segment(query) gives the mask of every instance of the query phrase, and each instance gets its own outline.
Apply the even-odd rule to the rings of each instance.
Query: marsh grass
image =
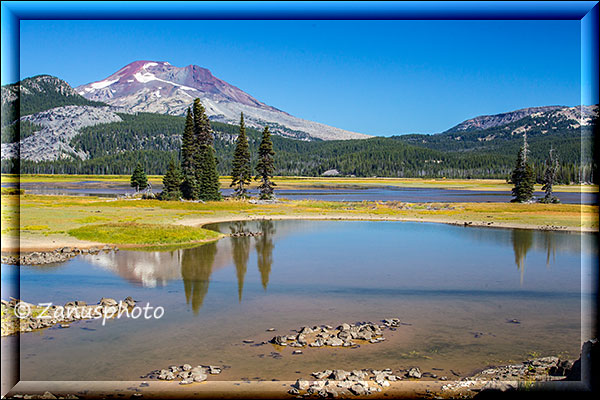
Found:
[[[69,230],[68,234],[82,240],[95,241],[104,243],[124,245],[168,245],[186,243],[197,243],[206,241],[215,240],[221,237],[219,233],[201,228],[175,225],[144,224],[136,223],[109,223],[105,224],[88,225]]]
[[[517,224],[523,227],[538,228],[551,225],[572,228],[598,229],[598,207],[590,205],[491,203],[447,203],[355,202],[331,202],[310,200],[284,201],[272,204],[253,204],[246,200],[229,199],[221,202],[194,203],[190,202],[147,200],[109,200],[97,197],[25,195],[20,196],[2,195],[2,234],[12,236],[20,234],[21,238],[34,241],[72,239],[69,232],[78,238],[109,243],[150,245],[181,244],[188,240],[192,242],[206,239],[199,230],[198,236],[184,234],[185,230],[194,230],[183,226],[200,226],[211,221],[252,218],[267,218],[271,216],[279,218],[325,218],[426,220],[439,222],[460,223],[468,221],[484,223],[494,226],[504,226]],[[166,226],[153,232],[140,228],[147,225],[156,227]],[[103,236],[98,236],[100,226],[118,227],[112,229],[104,228]]]

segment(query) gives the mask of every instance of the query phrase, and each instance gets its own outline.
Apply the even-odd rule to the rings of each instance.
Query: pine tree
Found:
[[[545,203],[559,203],[560,201],[553,193],[553,184],[555,183],[558,169],[559,169],[559,165],[558,158],[554,156],[554,150],[552,147],[549,152],[549,155],[546,161],[546,171],[545,169],[543,184],[542,189],[545,193],[544,199],[540,199],[540,202]]]
[[[168,169],[163,179],[163,190],[160,196],[161,200],[177,200],[181,197],[181,193],[180,188],[182,179],[181,178],[181,174],[178,166],[172,157],[169,163]]]
[[[195,141],[198,145],[213,145],[212,135],[209,120],[206,114],[205,109],[201,102],[199,98],[195,98],[193,105],[193,121]]]
[[[527,158],[528,148],[526,135],[525,133],[523,146],[521,147],[519,151],[515,168],[512,173],[511,177],[511,181],[514,185],[512,192],[513,197],[512,202],[527,202],[532,199],[534,190],[535,176],[533,169],[527,162]]]
[[[211,146],[203,145],[201,148],[201,157],[200,159],[203,166],[203,173],[200,178],[199,187],[199,199],[207,201],[218,201],[222,199],[220,188],[219,176],[217,172],[217,163],[214,148]]]
[[[221,200],[219,176],[217,172],[217,165],[216,154],[213,145],[213,137],[210,122],[199,99],[194,99],[193,110],[193,125],[194,137],[197,148],[194,158],[194,168],[195,178],[198,186],[196,198],[207,201],[216,201]]]
[[[258,188],[260,199],[269,199],[273,198],[274,187],[276,184],[271,180],[274,172],[274,152],[270,132],[268,126],[266,126],[263,131],[262,138],[258,151],[258,162],[256,167],[257,175],[254,179],[261,182]]]
[[[140,189],[144,189],[147,187],[148,183],[147,177],[142,167],[141,163],[138,162],[132,174],[130,182],[130,186],[136,188],[136,192],[139,192]]]
[[[183,133],[181,149],[182,165],[182,172],[181,193],[183,198],[188,199],[197,199],[198,185],[195,173],[195,159],[198,148],[195,140],[194,129],[194,120],[190,108],[188,108],[186,116],[185,128]]]
[[[241,113],[240,124],[240,129],[236,144],[232,166],[232,181],[229,187],[235,187],[235,197],[246,197],[247,187],[251,182],[251,161],[249,147],[245,127],[243,113]]]

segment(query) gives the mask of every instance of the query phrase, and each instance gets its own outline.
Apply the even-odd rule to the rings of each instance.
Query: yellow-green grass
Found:
[[[219,239],[222,235],[217,232],[197,227],[191,227],[178,225],[130,223],[114,223],[87,225],[70,230],[66,233],[81,240],[94,241],[105,243],[123,245],[166,245],[196,243],[215,240]]]
[[[13,237],[20,235],[21,243],[29,243],[31,247],[47,248],[71,241],[75,238],[113,244],[142,244],[146,245],[181,244],[207,239],[201,236],[188,237],[183,233],[192,227],[199,227],[206,223],[225,220],[257,218],[367,219],[404,220],[455,223],[474,222],[494,226],[521,227],[535,229],[559,226],[574,230],[598,230],[598,207],[589,205],[548,204],[482,203],[448,203],[354,202],[332,202],[308,200],[296,201],[285,201],[273,204],[253,204],[247,201],[235,200],[203,203],[149,200],[113,200],[95,197],[30,195],[26,194],[21,196],[2,196],[2,235]],[[154,233],[141,223],[155,228],[166,227]],[[114,228],[102,228],[105,236],[98,235],[101,226]],[[176,229],[172,229],[173,225],[180,226]]]
[[[273,178],[280,189],[309,188],[320,188],[324,189],[356,187],[380,187],[385,186],[419,188],[438,188],[460,190],[500,191],[510,191],[513,186],[500,179],[442,179],[398,178],[363,178],[341,177],[294,177],[283,176]],[[85,181],[98,181],[102,183],[127,183],[131,180],[129,175],[72,175],[32,174],[16,175],[2,174],[2,182],[7,183],[20,181],[24,183],[46,182],[51,183],[73,183]],[[599,189],[597,185],[554,185],[555,192],[574,192],[597,193]],[[149,179],[152,183],[162,182],[162,176],[150,174]],[[221,186],[226,187],[230,181],[230,177],[224,176],[220,178]],[[541,190],[541,185],[536,185],[535,190]],[[258,185],[254,181],[250,187]]]

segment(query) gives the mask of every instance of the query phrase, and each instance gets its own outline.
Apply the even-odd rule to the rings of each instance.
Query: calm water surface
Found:
[[[486,191],[460,190],[436,188],[405,188],[388,186],[384,187],[362,188],[297,189],[277,189],[276,193],[279,198],[294,200],[309,199],[327,201],[391,201],[414,202],[509,202],[512,197],[510,191]],[[43,182],[31,183],[22,183],[21,188],[32,194],[59,195],[71,195],[113,197],[127,193],[133,193],[132,187],[124,183],[109,183],[97,181],[83,181],[81,182],[59,183],[47,183]],[[554,194],[564,203],[571,204],[596,204],[598,197],[597,193],[576,193],[558,192]],[[161,184],[153,185],[153,190],[156,194],[162,190]],[[231,195],[234,190],[227,188],[221,190],[224,195]],[[544,192],[535,192],[535,197],[544,197]],[[2,183],[3,187],[16,186],[12,183]],[[248,191],[253,195],[257,194],[256,190]]]
[[[23,300],[61,304],[77,298],[93,304],[103,296],[121,299],[129,295],[143,304],[165,307],[165,316],[158,320],[113,320],[103,327],[99,321],[77,321],[68,329],[52,329],[21,335],[21,380],[134,380],[154,369],[181,363],[230,365],[218,379],[272,379],[291,380],[327,368],[403,368],[414,366],[453,378],[450,368],[463,376],[487,365],[524,360],[532,353],[578,357],[581,337],[581,257],[589,257],[581,247],[582,234],[464,227],[436,224],[401,222],[331,221],[265,221],[217,224],[211,227],[226,233],[241,231],[263,232],[262,236],[230,238],[196,248],[166,252],[122,252],[81,256],[60,265],[20,268],[20,289]],[[302,326],[362,321],[374,321],[397,316],[404,324],[395,332],[385,330],[386,342],[354,348],[306,348],[303,355],[291,355],[292,348],[284,348],[279,359],[270,356],[276,349],[272,344],[257,346],[242,343],[243,339],[268,340],[275,334],[264,330],[273,326],[282,335]],[[14,266],[2,265],[3,284],[18,272]],[[15,338],[8,338],[2,346],[15,345]],[[519,324],[506,322],[512,319],[520,320]]]

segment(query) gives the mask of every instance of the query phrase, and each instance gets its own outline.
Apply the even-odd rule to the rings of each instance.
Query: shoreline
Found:
[[[240,216],[212,219],[202,222],[197,225],[183,223],[181,225],[205,227],[206,225],[226,222],[264,220],[336,220],[359,221],[380,221],[403,222],[412,222],[435,223],[471,227],[497,228],[508,229],[523,229],[541,231],[556,231],[580,233],[598,233],[600,230],[586,227],[577,228],[573,227],[548,225],[540,225],[536,226],[532,225],[515,223],[503,223],[479,221],[471,221],[465,220],[449,221],[444,219],[428,218],[421,218],[387,216],[383,217],[367,216],[336,216],[338,215],[324,216],[301,215],[295,216],[282,216],[274,215],[269,217],[259,216]]]
[[[447,368],[454,375],[438,376],[432,373],[443,370],[434,368],[422,369],[418,366],[380,365],[376,370],[371,367],[351,370],[337,369],[320,370],[291,380],[236,378],[232,380],[207,380],[208,376],[219,375],[224,368],[236,368],[232,366],[214,366],[201,364],[194,369],[197,360],[185,360],[191,363],[175,362],[165,369],[157,369],[140,376],[140,381],[94,381],[20,382],[9,390],[10,395],[38,395],[50,391],[56,396],[75,395],[81,398],[104,398],[126,393],[136,397],[187,397],[204,398],[227,397],[234,394],[239,398],[291,398],[295,396],[310,397],[371,398],[376,399],[390,396],[440,398],[475,398],[484,391],[512,393],[535,390],[558,390],[571,389],[584,390],[593,377],[582,360],[597,356],[599,342],[593,338],[582,343],[578,359],[555,356],[531,356],[520,361],[490,365],[482,365],[465,374],[459,374]],[[319,340],[323,333],[330,334],[342,341],[369,340],[364,335],[383,336],[385,330],[395,331],[401,324],[399,318],[381,319],[382,325],[368,323],[342,324],[336,328],[326,325],[289,330],[293,335],[275,336],[270,342],[275,343],[283,339],[290,347],[307,347],[313,339]],[[102,298],[97,304],[116,308],[116,299]],[[75,301],[66,303],[65,307],[89,307],[86,303]],[[135,307],[134,301],[129,297],[123,301],[129,307]],[[337,346],[330,342],[327,346]]]
[[[509,223],[493,221],[480,221],[458,220],[451,221],[441,218],[435,218],[391,216],[380,216],[328,215],[271,215],[267,216],[257,215],[237,215],[208,218],[189,219],[175,222],[174,225],[178,225],[205,228],[206,225],[239,221],[284,220],[361,221],[419,222],[444,224],[456,226],[484,228],[507,229],[521,229],[539,231],[566,232],[583,234],[590,233],[598,233],[600,230],[587,227],[576,228],[574,227],[547,225],[531,225],[519,223]],[[21,242],[18,247],[2,244],[1,252],[8,254],[40,252],[52,252],[65,247],[76,247],[80,249],[92,249],[99,246],[118,246],[112,243],[90,242],[66,237],[64,241],[58,238],[53,238],[52,244],[39,240],[34,243],[28,238],[24,246],[19,237],[11,239]],[[117,244],[120,249],[133,249],[156,248],[160,252],[160,248],[181,247],[195,245],[200,245],[222,239],[229,235],[222,235],[221,238],[184,243],[172,244],[167,243],[158,245]]]
[[[559,364],[558,357],[545,357],[536,359],[530,359],[518,364],[491,366],[477,373],[463,378],[450,379],[446,381],[414,378],[397,381],[384,380],[385,384],[380,385],[373,381],[369,381],[372,387],[381,389],[368,394],[358,395],[351,392],[339,393],[333,397],[378,399],[389,398],[413,398],[446,399],[456,398],[471,399],[485,394],[514,396],[539,392],[554,392],[563,393],[567,390],[577,391],[582,394],[590,390],[589,383],[592,378],[583,368],[575,373],[580,374],[580,380],[570,375],[571,371],[564,371],[564,375],[549,372]],[[310,396],[306,390],[308,385],[315,387],[322,386],[326,388],[345,381],[329,380],[315,380],[310,378],[304,382],[303,391],[297,389],[302,380],[290,381],[265,381],[243,380],[221,381],[214,380],[182,385],[175,381],[168,381],[151,379],[140,381],[68,381],[54,382],[20,381],[4,395],[8,397],[30,395],[39,396],[49,392],[58,397],[73,396],[80,398],[105,398],[112,397],[116,394],[133,398],[229,398],[233,397],[240,398],[272,399],[305,397],[312,398],[320,397],[315,390]],[[506,379],[492,378],[489,371],[500,371],[517,366],[528,371],[523,375]],[[581,357],[572,364],[571,368],[580,361]],[[538,373],[531,372],[532,366]],[[490,376],[482,379],[482,374]]]

